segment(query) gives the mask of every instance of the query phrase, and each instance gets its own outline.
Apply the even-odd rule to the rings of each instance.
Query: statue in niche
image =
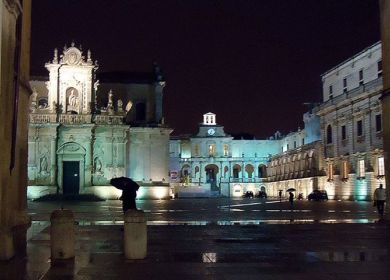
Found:
[[[47,174],[48,172],[48,164],[46,155],[40,158],[40,173],[43,174]]]
[[[114,114],[113,99],[113,93],[111,89],[110,90],[108,94],[108,101],[107,110],[109,115],[113,115]]]
[[[69,102],[68,102],[71,107],[76,107],[77,103],[77,98],[75,94],[74,93],[74,89],[72,89],[70,94],[69,97]]]
[[[102,174],[102,165],[101,161],[97,156],[94,161],[94,169],[95,173],[100,174]]]

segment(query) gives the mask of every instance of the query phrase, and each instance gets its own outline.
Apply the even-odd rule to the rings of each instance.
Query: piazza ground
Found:
[[[120,201],[88,202],[65,202],[62,206],[75,212],[77,227],[76,257],[74,261],[52,265],[50,259],[50,225],[49,218],[52,211],[60,207],[60,203],[50,202],[29,202],[29,213],[34,221],[28,235],[27,257],[20,256],[0,265],[0,279],[313,279],[388,279],[390,268],[389,248],[390,249],[389,224],[377,222],[377,213],[370,202],[325,201],[321,202],[297,201],[292,209],[287,201],[251,199],[177,199],[175,200],[137,200],[137,207],[144,210],[148,219],[148,255],[146,259],[137,261],[125,260],[122,251],[122,227],[123,221]]]

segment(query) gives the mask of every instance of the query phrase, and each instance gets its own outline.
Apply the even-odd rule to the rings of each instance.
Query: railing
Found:
[[[30,123],[55,123],[56,121],[56,114],[42,114],[32,113],[29,115],[29,119]]]
[[[97,124],[111,124],[118,125],[123,124],[123,116],[118,116],[100,115],[96,115],[94,121]]]
[[[91,123],[91,115],[76,115],[78,114],[73,115],[69,114],[62,114],[60,115],[59,116],[59,123],[68,124],[82,124]]]

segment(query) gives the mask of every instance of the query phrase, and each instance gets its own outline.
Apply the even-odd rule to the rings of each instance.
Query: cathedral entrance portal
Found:
[[[75,195],[79,194],[79,181],[80,171],[79,165],[80,165],[78,161],[64,161],[63,164],[63,194],[66,195]]]

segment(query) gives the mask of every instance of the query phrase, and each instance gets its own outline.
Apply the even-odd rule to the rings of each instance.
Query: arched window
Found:
[[[233,178],[239,178],[239,175],[241,171],[241,166],[237,164],[236,163],[233,167]]]
[[[146,107],[145,103],[140,102],[142,103],[137,103],[136,106],[136,121],[145,121],[146,119]]]
[[[43,98],[39,98],[38,103],[38,108],[40,109],[47,108],[48,106],[48,99],[45,97],[41,97]]]
[[[266,178],[267,176],[266,166],[262,164],[263,165],[259,165],[258,168],[258,177],[261,178]]]
[[[252,178],[253,176],[254,168],[251,164],[247,164],[245,167],[245,170],[247,174],[247,178]]]
[[[327,144],[331,144],[332,142],[332,129],[331,125],[328,125],[326,130],[326,134]]]

